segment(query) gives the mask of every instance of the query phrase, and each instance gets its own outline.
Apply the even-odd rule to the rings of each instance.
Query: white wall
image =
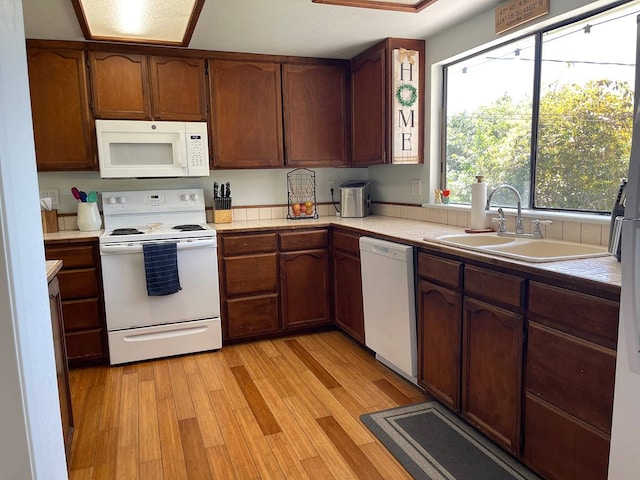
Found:
[[[0,434],[0,477],[8,479],[67,479],[57,387],[47,286],[44,265],[44,253],[37,195],[37,182],[27,75],[26,58],[21,0],[0,0],[0,166]]]

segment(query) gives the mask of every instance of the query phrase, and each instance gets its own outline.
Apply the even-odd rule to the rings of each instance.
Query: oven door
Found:
[[[182,290],[174,294],[163,296],[148,296],[147,292],[142,243],[100,245],[107,327],[110,332],[125,329],[182,322],[220,317],[218,281],[217,250],[215,238],[173,240],[177,243],[177,254],[178,272]]]

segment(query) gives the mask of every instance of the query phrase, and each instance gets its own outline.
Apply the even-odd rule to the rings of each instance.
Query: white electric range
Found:
[[[111,365],[154,358],[218,349],[222,346],[218,281],[217,243],[216,232],[207,225],[203,189],[188,189],[103,192],[102,197],[105,231],[99,239],[108,337]],[[175,243],[175,259],[180,291],[157,296],[147,289],[147,277],[145,273],[145,245]]]

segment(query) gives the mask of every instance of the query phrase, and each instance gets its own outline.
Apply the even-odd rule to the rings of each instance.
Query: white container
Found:
[[[82,202],[78,203],[77,220],[78,229],[81,231],[95,231],[101,229],[102,221],[96,202]]]

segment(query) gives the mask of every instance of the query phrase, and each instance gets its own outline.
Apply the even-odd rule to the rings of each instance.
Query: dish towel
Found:
[[[173,294],[181,290],[178,273],[177,256],[177,243],[151,243],[149,244],[143,244],[143,250],[147,291],[149,296],[160,296]]]

